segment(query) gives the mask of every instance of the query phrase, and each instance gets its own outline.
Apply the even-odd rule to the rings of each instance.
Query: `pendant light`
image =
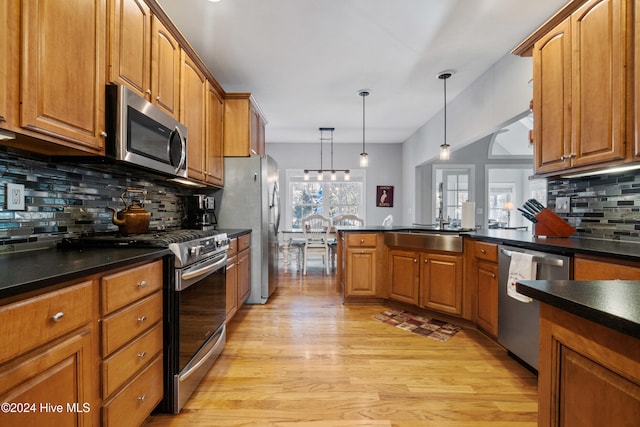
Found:
[[[439,156],[440,160],[449,160],[450,156],[450,147],[447,141],[447,108],[446,85],[446,81],[453,75],[453,71],[447,70],[437,75],[439,79],[443,80],[444,88],[444,138],[443,143],[440,147],[440,151]]]
[[[317,175],[316,176],[317,181],[324,181],[324,172],[329,172],[331,181],[337,181],[337,172],[343,172],[345,181],[350,181],[350,170],[346,169],[334,169],[333,162],[333,133],[336,128],[319,128],[320,132],[320,169],[316,170]],[[323,141],[330,141],[331,169],[323,169]],[[305,168],[303,177],[304,181],[309,181],[310,177],[310,170]],[[325,132],[330,132],[329,137],[325,137]]]
[[[360,167],[368,167],[368,155],[365,148],[365,97],[369,95],[371,91],[368,89],[363,89],[357,92],[362,98],[362,113],[363,111],[362,120],[363,125],[362,128],[362,152],[360,155]]]

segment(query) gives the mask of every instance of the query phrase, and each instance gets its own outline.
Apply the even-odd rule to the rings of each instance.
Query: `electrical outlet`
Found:
[[[20,184],[16,184],[6,183],[6,205],[8,210],[25,210],[25,192],[24,185]]]
[[[556,205],[555,212],[558,213],[570,213],[570,197],[557,197],[556,200]]]

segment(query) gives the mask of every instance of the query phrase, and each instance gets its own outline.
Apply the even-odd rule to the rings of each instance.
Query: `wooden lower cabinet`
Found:
[[[539,416],[538,425],[542,427],[551,426],[640,426],[640,340],[631,337],[545,304],[541,304],[539,382],[538,390],[539,400]]]
[[[238,237],[237,279],[237,307],[240,308],[247,299],[251,291],[251,234],[246,234]]]
[[[419,304],[420,268],[418,261],[419,256],[416,252],[400,250],[390,250],[388,259],[389,279],[389,298],[395,300],[415,305]]]
[[[46,426],[56,427],[61,426],[85,426],[96,425],[94,414],[98,413],[99,404],[90,397],[92,388],[98,385],[92,370],[92,333],[89,328],[70,335],[63,340],[49,346],[44,347],[30,356],[0,369],[0,402],[8,402],[8,412],[4,410],[0,415],[0,423],[5,426],[37,427]]]
[[[339,265],[343,265],[344,270],[340,277],[344,291],[344,295],[345,301],[355,301],[381,297],[381,293],[378,282],[378,269],[381,259],[380,251],[382,238],[381,233],[362,233],[348,232],[340,235],[338,252],[343,259],[338,261]]]
[[[389,265],[389,298],[395,300],[449,314],[458,315],[462,314],[462,284],[463,256],[396,249],[390,249],[388,261]]]
[[[477,290],[476,320],[477,326],[494,338],[497,338],[498,328],[498,264],[483,261],[479,261],[476,266],[475,275]]]
[[[230,321],[237,311],[238,307],[238,286],[237,273],[238,269],[237,262],[237,238],[231,238],[229,244],[229,248],[227,253],[226,274],[226,322]]]
[[[574,258],[574,280],[640,280],[640,263],[629,262],[625,262],[618,259],[613,259],[597,257],[587,257],[577,254]]]
[[[422,253],[420,256],[420,306],[441,312],[454,315],[461,315],[462,311],[463,257],[460,255],[453,255]]]
[[[163,396],[163,370],[162,366],[163,342],[163,330],[162,259],[154,262],[120,270],[101,278],[101,304],[103,316],[100,321],[101,329],[101,353],[103,360],[101,365],[102,403],[102,426],[138,426],[147,418]]]
[[[0,350],[0,402],[7,402],[9,411],[0,413],[0,424],[10,426],[77,426],[98,424],[99,404],[96,340],[94,329],[94,281],[87,280],[20,301],[0,305],[0,332],[5,343]]]

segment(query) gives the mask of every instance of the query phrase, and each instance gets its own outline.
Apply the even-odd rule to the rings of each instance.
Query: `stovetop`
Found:
[[[82,246],[119,246],[142,247],[156,247],[165,248],[172,244],[177,244],[186,243],[201,239],[220,235],[221,238],[226,238],[226,234],[220,233],[216,230],[176,229],[174,230],[161,230],[138,234],[123,234],[118,232],[108,233],[102,233],[90,235],[85,235],[72,239],[67,239],[63,244]]]

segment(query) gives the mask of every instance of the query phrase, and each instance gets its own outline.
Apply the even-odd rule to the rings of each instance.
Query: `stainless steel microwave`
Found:
[[[126,87],[122,85],[110,85],[106,89],[106,121],[107,125],[106,148],[106,155],[111,158],[157,172],[178,177],[187,177],[187,129],[184,125]]]

